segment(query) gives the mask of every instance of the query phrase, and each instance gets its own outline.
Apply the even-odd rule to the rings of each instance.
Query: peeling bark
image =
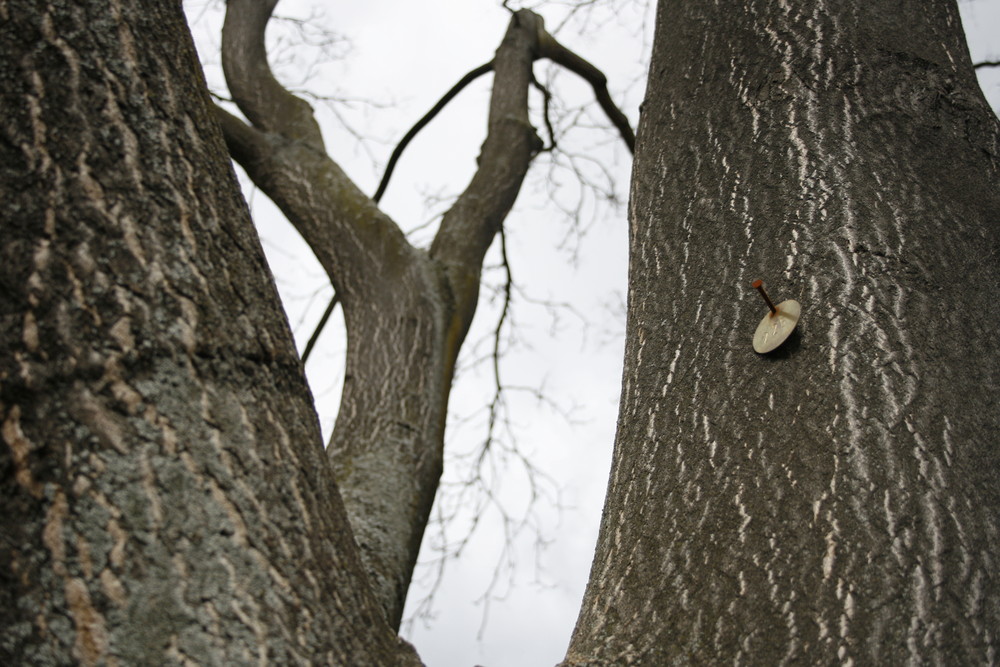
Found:
[[[608,496],[590,582],[565,664],[993,664],[1000,644],[998,433],[1000,426],[1000,303],[991,292],[1000,281],[1000,183],[998,125],[975,81],[954,1],[922,2],[919,12],[881,1],[704,3],[675,0],[660,5],[649,87],[641,118],[632,193],[629,314],[622,402]],[[804,305],[798,335],[772,356],[755,355],[751,335],[766,310],[749,285],[762,277],[774,297],[796,299]]]
[[[322,443],[312,403],[268,269],[226,155],[179,5],[172,1],[51,4],[9,0],[0,4],[0,108],[0,392],[0,663],[13,664],[420,664],[385,623],[359,557]]]

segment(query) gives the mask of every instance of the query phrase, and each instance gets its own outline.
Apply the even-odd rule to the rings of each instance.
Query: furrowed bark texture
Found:
[[[260,247],[228,161],[178,2],[41,3],[6,0],[0,11],[0,276],[0,662],[6,665],[359,664],[420,663],[387,626],[370,590],[322,445],[312,402]]]
[[[223,60],[232,94],[252,126],[222,110],[218,111],[230,151],[257,185],[276,203],[309,244],[330,277],[343,305],[348,337],[345,382],[340,410],[328,450],[354,533],[388,623],[398,628],[409,583],[442,469],[444,424],[455,359],[475,312],[483,257],[515,200],[529,164],[540,143],[528,119],[527,92],[542,26],[540,18],[528,11],[516,14],[494,60],[495,79],[486,140],[471,183],[446,215],[430,251],[413,248],[393,221],[356,187],[324,151],[321,141],[303,116],[303,103],[275,84],[265,59],[262,36],[274,2],[230,0],[223,36]]]
[[[565,664],[993,664],[1000,646],[998,389],[1000,304],[993,292],[1000,281],[998,126],[975,81],[954,1],[929,1],[914,12],[893,1],[786,2],[750,1],[741,3],[662,2],[659,11],[649,87],[640,124],[632,193],[629,313],[622,405],[608,496],[591,578]],[[798,335],[770,357],[753,353],[750,339],[766,308],[749,283],[761,277],[775,302],[795,297],[803,306]]]

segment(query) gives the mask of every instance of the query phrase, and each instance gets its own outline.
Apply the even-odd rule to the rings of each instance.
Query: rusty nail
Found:
[[[768,296],[763,287],[762,280],[758,279],[752,283],[752,287],[758,290],[765,301],[767,305],[771,312],[772,317],[777,313],[777,309],[774,305],[771,300]]]

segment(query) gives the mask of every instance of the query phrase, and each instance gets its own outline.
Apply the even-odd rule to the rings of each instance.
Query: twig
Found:
[[[501,225],[499,232],[501,260],[506,276],[503,288],[503,303],[500,315],[494,333],[492,364],[495,383],[495,392],[490,405],[487,435],[480,457],[480,461],[490,448],[493,440],[498,414],[503,402],[504,388],[501,380],[500,367],[501,348],[503,327],[507,319],[511,303],[513,280],[507,253],[505,229]]]
[[[399,158],[406,147],[419,131],[424,127],[462,90],[475,79],[493,70],[492,60],[476,68],[466,74],[406,133],[394,150],[389,160],[383,177],[373,198],[375,202],[379,202],[387,186],[390,177]]]
[[[617,129],[631,152],[634,154],[635,144],[635,135],[627,118],[611,99],[607,86],[607,79],[603,72],[588,61],[562,45],[553,37],[547,33],[541,43],[543,56],[579,75],[591,85],[597,101],[608,118]]]
[[[543,99],[543,118],[549,137],[549,145],[542,148],[542,152],[552,152],[556,147],[556,135],[551,120],[550,111],[551,93],[546,86],[545,86],[534,77],[533,78],[532,84],[542,93]]]
[[[339,294],[335,293],[306,345],[301,358],[304,366],[321,333],[339,300]]]

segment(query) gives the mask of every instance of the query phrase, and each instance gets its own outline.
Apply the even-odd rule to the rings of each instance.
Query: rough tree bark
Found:
[[[629,312],[622,404],[608,495],[592,575],[565,664],[993,664],[1000,646],[1000,585],[998,581],[1000,302],[992,292],[1000,282],[1000,190],[998,122],[979,92],[953,0],[927,1],[916,11],[897,2],[867,0],[717,3],[673,0],[659,6],[652,67],[638,135],[632,195]],[[774,298],[795,298],[804,305],[799,335],[773,356],[757,356],[750,337],[766,309],[749,284],[762,277]]]
[[[328,450],[353,529],[379,599],[392,626],[398,627],[415,561],[442,471],[444,426],[454,366],[477,305],[482,261],[516,198],[529,165],[542,146],[527,113],[533,61],[546,57],[581,75],[593,85],[603,106],[629,142],[632,134],[620,112],[614,116],[601,72],[546,34],[541,17],[529,11],[516,12],[491,64],[494,75],[486,138],[472,180],[444,217],[429,251],[412,247],[396,224],[350,181],[326,152],[310,106],[284,89],[273,77],[267,61],[263,34],[277,0],[229,0],[223,32],[223,67],[232,96],[248,123],[219,108],[218,113],[231,153],[261,190],[270,197],[305,239],[328,274],[343,307],[348,339],[345,379],[340,410]]]
[[[275,664],[391,664],[420,662],[395,636],[371,592],[322,444],[312,402],[265,260],[230,166],[179,5],[175,0],[39,4],[24,0],[5,0],[0,12],[0,282],[0,662],[6,665]]]

